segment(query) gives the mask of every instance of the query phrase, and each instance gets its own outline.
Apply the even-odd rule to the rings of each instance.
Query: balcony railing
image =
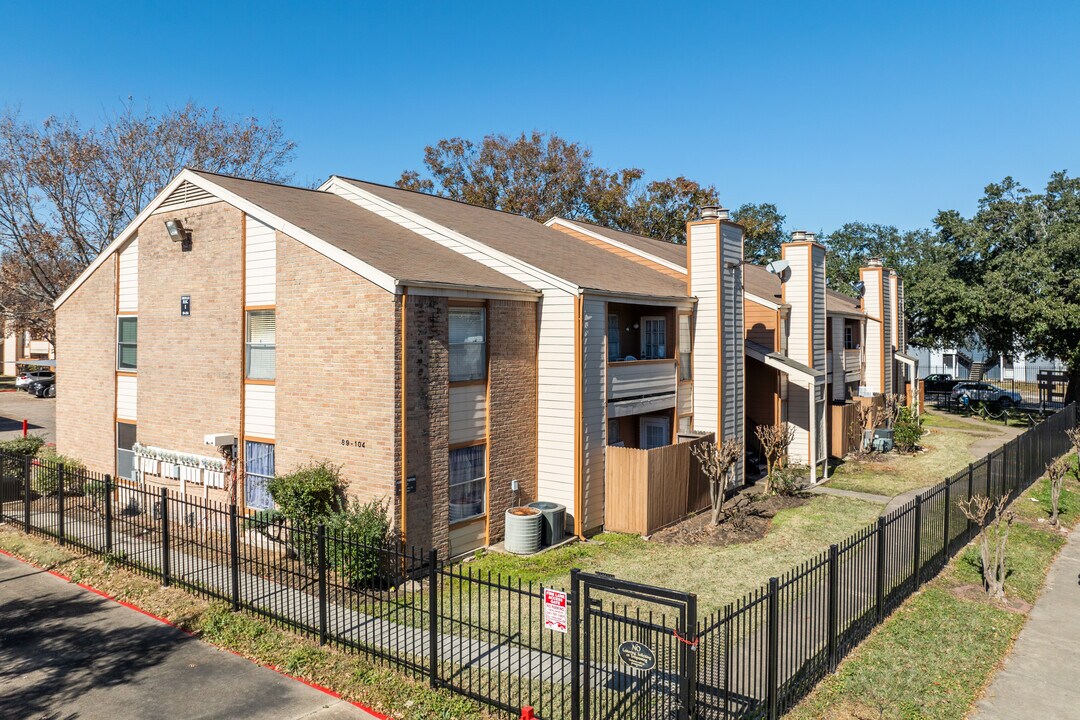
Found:
[[[675,392],[677,384],[676,365],[675,359],[662,359],[658,360],[646,360],[609,362],[607,369],[607,395],[609,400],[613,400],[656,395]]]
[[[859,349],[845,349],[843,352],[843,359],[845,372],[859,372],[862,368],[862,351]]]

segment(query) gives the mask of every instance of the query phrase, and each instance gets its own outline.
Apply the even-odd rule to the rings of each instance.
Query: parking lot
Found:
[[[47,442],[55,442],[55,398],[36,398],[21,391],[0,392],[0,440],[21,436],[24,418],[29,422],[29,433],[43,436]]]

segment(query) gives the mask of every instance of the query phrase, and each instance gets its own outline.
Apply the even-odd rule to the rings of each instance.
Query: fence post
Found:
[[[879,516],[877,526],[877,542],[876,546],[877,554],[876,570],[877,568],[876,581],[876,596],[877,622],[880,623],[884,618],[884,593],[885,571],[885,520],[884,516]]]
[[[162,550],[161,567],[162,585],[166,587],[170,585],[171,568],[170,565],[170,538],[169,523],[168,500],[168,491],[163,486],[160,490],[160,511],[161,533],[162,541],[161,546]]]
[[[57,463],[55,467],[58,482],[57,491],[58,527],[59,544],[62,546],[66,545],[65,518],[65,478],[64,465]]]
[[[233,611],[239,611],[240,607],[239,557],[239,537],[238,513],[236,503],[231,503],[229,509],[229,541],[231,597]]]
[[[326,643],[327,635],[327,600],[326,593],[327,571],[326,542],[326,529],[324,523],[319,523],[317,527],[318,582],[319,614],[319,641],[321,645]]]
[[[697,718],[695,703],[697,695],[698,667],[698,654],[697,643],[699,639],[698,633],[697,602],[696,594],[691,593],[687,595],[685,635],[694,638],[694,645],[680,643],[685,659],[685,666],[687,670],[687,681],[684,688],[684,696],[683,705],[686,718]]]
[[[828,660],[830,673],[835,671],[838,664],[838,596],[839,581],[838,574],[838,548],[837,544],[831,544],[829,550],[828,562],[829,572],[828,601]]]
[[[24,456],[23,461],[24,502],[24,532],[31,533],[31,494],[32,490],[31,483],[31,466],[32,460],[30,456]]]
[[[104,496],[105,545],[106,553],[111,555],[113,551],[113,535],[112,531],[113,505],[112,497],[113,489],[112,479],[111,475],[106,474],[104,478]]]
[[[912,573],[914,580],[914,587],[913,591],[918,590],[921,586],[921,537],[922,515],[922,495],[918,494],[915,499],[914,516],[913,564]]]
[[[439,652],[438,631],[439,611],[438,548],[432,548],[429,552],[428,562],[429,594],[428,602],[429,620],[429,684],[433,689],[439,687]]]
[[[943,542],[943,565],[948,562],[951,547],[950,538],[951,495],[951,478],[945,481],[944,495]]]
[[[966,499],[969,504],[973,496],[973,464],[969,463],[967,474],[967,495]],[[970,540],[972,525],[972,520],[967,517],[966,524],[966,539]]]
[[[731,627],[733,620],[733,604],[729,603],[725,608],[724,615],[725,619],[724,624],[724,707],[724,714],[721,716],[726,719],[730,716],[730,709],[732,666],[730,649],[732,645],[731,636]]]
[[[779,679],[779,645],[778,578],[772,577],[769,581],[769,591],[767,641],[767,681],[766,686],[768,715],[769,720],[777,720],[779,716],[778,709]]]
[[[570,626],[571,662],[571,720],[580,720],[581,714],[581,676],[579,615],[580,589],[579,569],[575,568],[571,570]]]

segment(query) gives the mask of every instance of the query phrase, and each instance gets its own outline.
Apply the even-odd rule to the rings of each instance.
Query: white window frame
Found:
[[[448,503],[452,493],[453,488],[468,485],[479,484],[482,489],[483,499],[479,511],[471,515],[463,517],[450,519],[449,523],[454,525],[471,521],[486,515],[488,507],[487,484],[488,449],[485,442],[478,445],[468,445],[450,449],[448,455],[448,468],[453,468],[453,463],[450,459],[454,452],[461,450],[474,450],[478,447],[482,448],[483,458],[481,465],[481,475],[458,482],[453,482],[452,469],[448,474]]]
[[[671,433],[670,418],[662,416],[645,416],[640,418],[639,431],[639,447],[643,449],[651,449],[648,445],[648,429],[659,427],[664,431],[665,443],[662,445],[652,447],[661,447],[671,444]]]
[[[479,346],[482,353],[483,360],[480,367],[480,372],[479,376],[459,377],[450,376],[450,383],[463,382],[477,382],[486,381],[488,374],[488,350],[487,346],[488,338],[488,333],[486,307],[477,306],[453,305],[449,309],[447,321],[447,342],[449,357],[450,372],[452,373],[454,365],[452,356],[456,348],[465,349]],[[464,342],[456,343],[450,342],[450,324],[455,313],[478,313],[480,317],[480,326],[483,333],[481,342]]]
[[[245,380],[266,381],[276,381],[276,308],[258,308],[247,310],[245,314],[245,347],[244,370]],[[251,341],[251,318],[254,313],[272,313],[274,317],[274,343],[256,343]],[[251,351],[253,347],[273,350],[274,366],[271,377],[251,377]]]
[[[679,367],[679,382],[687,382],[693,379],[692,361],[693,347],[693,326],[691,313],[681,313],[676,316],[677,324],[676,330],[677,334],[677,347]],[[682,324],[685,318],[687,326],[687,334],[688,346],[684,348],[682,340]],[[685,361],[682,359],[685,355]]]
[[[647,360],[652,359],[664,359],[667,351],[667,341],[666,316],[643,316],[640,321],[640,335],[641,359]],[[647,351],[648,345],[648,337],[647,324],[651,321],[658,321],[662,327],[663,342],[656,344],[658,352],[655,356],[651,356]]]

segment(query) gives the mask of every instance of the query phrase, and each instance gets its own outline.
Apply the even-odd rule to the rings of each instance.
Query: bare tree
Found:
[[[1059,523],[1060,499],[1064,485],[1064,481],[1071,468],[1071,463],[1065,455],[1055,460],[1047,466],[1046,474],[1050,485],[1051,515],[1049,524],[1056,527]]]
[[[1080,427],[1067,430],[1066,434],[1072,445],[1073,452],[1077,457],[1077,464],[1070,463],[1075,478],[1080,482]]]
[[[712,525],[719,525],[724,508],[727,489],[731,481],[731,476],[743,452],[742,443],[734,438],[719,444],[711,441],[702,441],[692,446],[691,451],[709,481],[710,500],[712,509]]]
[[[971,499],[957,503],[962,513],[979,527],[979,538],[980,556],[984,586],[991,599],[1000,599],[1004,597],[1004,585],[1006,577],[1006,552],[1009,530],[1016,514],[1007,508],[1009,500],[1008,492],[995,503],[991,498],[981,495],[975,495]]]
[[[884,402],[883,412],[885,425],[888,427],[892,427],[899,415],[900,409],[903,405],[901,396],[897,394],[883,394]]]
[[[755,428],[755,433],[764,453],[767,467],[766,486],[765,491],[769,494],[775,493],[774,482],[775,473],[787,463],[788,451],[794,439],[795,433],[794,427],[786,423],[777,423],[773,425],[762,425]]]
[[[118,115],[109,117],[95,127],[85,128],[74,118],[49,118],[36,127],[11,110],[0,116],[0,312],[9,332],[27,330],[37,336],[54,341],[52,303],[97,255],[182,168],[188,167],[270,181],[287,180],[281,170],[293,157],[295,145],[286,139],[278,122],[262,123],[256,118],[229,119],[216,109],[209,110],[194,104],[156,114],[148,110],[137,112],[129,101]]]

